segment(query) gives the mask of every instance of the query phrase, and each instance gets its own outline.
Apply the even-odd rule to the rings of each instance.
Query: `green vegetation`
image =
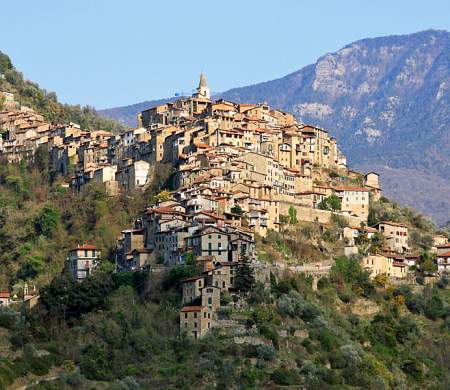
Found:
[[[0,361],[0,383],[5,386],[27,373],[43,376],[51,374],[57,378],[39,387],[47,389],[134,388],[273,388],[277,386],[290,386],[310,389],[329,388],[397,388],[401,389],[446,388],[450,382],[450,368],[447,357],[450,352],[449,317],[450,297],[447,280],[442,280],[438,287],[428,287],[416,292],[404,286],[379,291],[356,259],[336,258],[330,276],[320,279],[317,292],[313,291],[310,278],[296,274],[272,275],[270,285],[254,284],[250,273],[242,269],[243,280],[252,280],[241,291],[248,299],[235,308],[230,297],[224,294],[222,303],[229,305],[221,309],[218,317],[233,321],[253,338],[265,341],[262,345],[234,344],[234,334],[215,329],[202,339],[195,341],[178,335],[178,311],[181,306],[180,279],[197,273],[195,258],[187,254],[186,264],[175,267],[167,274],[135,273],[114,275],[105,267],[80,285],[64,274],[54,278],[48,287],[41,289],[41,305],[31,312],[0,311],[0,326],[8,330],[10,346],[19,353]],[[375,308],[374,312],[366,314],[366,307]],[[304,236],[312,234],[304,225]]]
[[[318,208],[322,210],[326,210],[335,211],[341,210],[341,202],[338,196],[334,194],[325,198],[319,203]]]
[[[124,196],[113,198],[107,196],[103,187],[94,184],[88,185],[82,193],[76,193],[63,189],[58,181],[50,183],[46,170],[41,168],[42,163],[38,160],[30,167],[7,164],[4,160],[0,165],[0,248],[2,255],[0,266],[0,289],[18,288],[25,282],[39,287],[47,285],[63,268],[68,250],[83,242],[93,242],[101,249],[105,260],[109,259],[120,231],[131,224],[134,218],[150,196],[146,193],[135,193],[131,198]]]
[[[255,283],[254,273],[253,269],[250,264],[250,261],[246,255],[243,252],[240,257],[240,261],[237,268],[234,282],[237,290],[242,293],[246,293],[250,292],[253,287]]]
[[[66,123],[73,122],[78,124],[84,129],[90,130],[94,129],[109,130],[117,133],[125,130],[125,127],[117,122],[101,117],[97,114],[94,108],[88,106],[70,105],[59,103],[55,92],[49,92],[39,87],[39,85],[30,81],[24,79],[23,75],[15,69],[8,56],[0,51],[0,74],[4,74],[4,78],[0,78],[0,91],[2,91],[14,93],[15,99],[21,104],[32,108],[37,112],[45,116],[46,120],[59,123]],[[2,104],[0,103],[0,109]]]
[[[290,206],[288,210],[289,218],[289,220],[290,224],[294,225],[298,222],[297,217],[297,210],[292,206]]]
[[[128,227],[146,203],[166,200],[173,167],[160,164],[155,169],[155,178],[146,191],[113,198],[106,196],[103,187],[91,184],[80,195],[64,189],[59,181],[50,177],[45,152],[42,148],[32,166],[0,163],[0,289],[11,289],[20,296],[25,282],[40,289],[41,303],[31,310],[0,309],[0,390],[26,376],[30,383],[47,377],[51,380],[28,386],[35,389],[145,389],[149,388],[182,389],[194,388],[243,389],[269,388],[344,389],[447,389],[450,385],[450,297],[447,278],[442,278],[435,287],[403,286],[384,288],[387,281],[380,277],[372,281],[359,264],[358,258],[334,257],[343,243],[338,239],[346,223],[336,215],[327,226],[299,221],[291,208],[280,232],[270,231],[266,238],[258,238],[259,255],[269,262],[284,261],[298,263],[336,258],[330,275],[319,280],[317,292],[312,289],[312,278],[275,269],[269,285],[257,283],[244,255],[235,275],[239,298],[222,293],[219,317],[235,324],[230,328],[215,328],[205,338],[195,341],[180,336],[178,326],[181,303],[181,279],[199,274],[195,258],[188,252],[184,263],[158,275],[150,272],[113,274],[111,259],[116,238],[123,228]],[[103,258],[99,270],[82,283],[75,283],[63,270],[68,249],[83,241],[95,243],[102,251]],[[425,237],[436,229],[420,216],[383,199],[372,204],[371,213],[373,220],[387,219],[410,223],[418,235],[413,241],[426,255],[430,241]],[[423,268],[432,272],[432,258],[425,256]],[[248,336],[254,343],[236,343],[235,337]],[[382,246],[382,238],[377,235],[369,244]],[[360,237],[360,245],[368,245],[367,237]],[[332,200],[330,208],[338,209]]]

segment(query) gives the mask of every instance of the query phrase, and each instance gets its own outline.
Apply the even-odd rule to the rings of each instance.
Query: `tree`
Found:
[[[4,73],[7,69],[8,70],[12,69],[12,63],[9,57],[5,54],[1,52],[0,53],[0,73]]]
[[[37,169],[41,172],[43,173],[47,173],[49,165],[49,153],[48,146],[46,145],[40,145],[37,149],[35,153],[34,160],[34,164]]]
[[[388,280],[388,278],[386,274],[377,274],[373,280],[374,285],[378,287],[384,287],[386,284]]]
[[[171,199],[169,191],[165,190],[162,191],[152,197],[150,201],[151,204],[156,204],[167,201]]]
[[[59,225],[60,221],[60,214],[59,210],[53,207],[49,204],[46,204],[41,210],[37,217],[35,219],[34,223],[36,232],[40,235],[43,235],[48,238],[51,238],[53,233]]]
[[[234,281],[235,286],[238,291],[242,293],[246,293],[250,291],[254,287],[255,281],[254,275],[254,271],[250,264],[250,261],[247,256],[243,251],[240,256],[240,261],[239,261]]]
[[[319,209],[324,210],[336,211],[341,210],[341,202],[338,196],[334,194],[333,194],[328,197],[322,199],[318,206]]]
[[[379,221],[376,215],[374,208],[371,205],[369,210],[368,217],[368,226],[372,226],[378,223]]]
[[[328,202],[329,206],[332,211],[336,211],[341,210],[341,202],[338,196],[334,194],[328,197]]]
[[[232,214],[235,214],[241,216],[243,215],[243,211],[241,207],[238,205],[234,206],[230,210]]]
[[[295,224],[298,222],[297,217],[297,210],[292,206],[290,206],[288,212],[290,220],[290,224],[294,225]]]
[[[371,241],[370,240],[368,237],[367,233],[365,231],[363,232],[359,232],[357,237],[355,239],[355,243],[356,245],[365,247],[369,245]]]
[[[422,256],[422,261],[420,267],[420,268],[422,272],[428,274],[432,274],[437,271],[437,267],[435,263],[431,257],[428,253],[424,253]]]
[[[381,250],[384,246],[386,241],[384,236],[379,232],[375,232],[371,239],[371,251],[375,253]]]

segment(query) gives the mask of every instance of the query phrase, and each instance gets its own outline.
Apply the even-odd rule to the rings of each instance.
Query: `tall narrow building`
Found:
[[[199,84],[195,94],[192,96],[198,98],[203,98],[210,99],[210,90],[207,85],[206,78],[203,72],[202,72],[200,76]]]

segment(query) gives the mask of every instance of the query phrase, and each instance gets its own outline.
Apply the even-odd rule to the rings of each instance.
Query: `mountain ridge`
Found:
[[[332,53],[326,53],[315,62],[278,79],[231,89],[215,96],[238,102],[254,103],[266,101],[273,107],[294,113],[299,121],[314,124],[329,130],[337,139],[351,166],[358,168],[370,166],[383,170],[382,182],[387,195],[403,203],[407,203],[434,218],[437,223],[443,224],[450,219],[450,199],[442,198],[442,194],[450,191],[448,181],[450,169],[450,160],[446,152],[450,146],[450,33],[444,30],[426,30],[412,34],[360,39]],[[413,198],[405,188],[409,188],[411,179],[427,191],[419,191]],[[98,111],[103,115],[118,119],[111,115],[111,111]],[[133,106],[128,106],[129,115],[134,117],[135,113],[131,114]],[[148,101],[147,108],[156,101]],[[170,99],[162,99],[157,102],[163,102]],[[395,181],[391,175],[395,172]]]

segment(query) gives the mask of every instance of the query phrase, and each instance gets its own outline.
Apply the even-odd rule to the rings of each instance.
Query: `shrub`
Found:
[[[108,381],[114,378],[114,374],[112,370],[112,362],[111,357],[107,350],[105,346],[97,344],[89,344],[82,352],[81,361],[80,365],[82,374],[85,375],[88,379],[97,380],[104,380]]]
[[[431,297],[426,303],[425,307],[424,308],[424,313],[426,317],[432,320],[435,320],[444,316],[445,312],[444,306],[442,301],[440,297],[435,293],[431,296]]]
[[[51,238],[53,233],[58,226],[60,222],[60,218],[61,218],[59,210],[55,208],[49,204],[46,204],[41,210],[38,215],[35,219],[34,223],[37,234],[41,234],[48,238]]]
[[[361,268],[360,264],[356,258],[338,257],[340,258],[336,258],[335,263],[331,270],[331,277],[333,281],[338,282],[342,281],[346,283],[350,284],[354,287],[361,289],[363,295],[367,297],[372,295],[375,291],[374,287],[369,277],[369,273]]]
[[[332,214],[331,219],[332,222],[335,223],[338,227],[342,229],[348,226],[348,222],[346,218],[340,215],[336,214]]]
[[[450,282],[448,275],[444,275],[446,274],[442,275],[440,279],[437,281],[436,286],[441,289],[446,289]]]
[[[267,325],[268,324],[263,324],[259,326],[259,331],[262,336],[269,340],[271,340],[275,348],[278,348],[279,344],[279,338],[278,334],[272,327]]]
[[[300,376],[299,376],[297,371],[283,367],[279,367],[271,374],[271,378],[275,383],[279,385],[290,386],[295,385],[300,383]]]
[[[318,334],[317,338],[321,344],[322,347],[325,351],[329,352],[334,349],[336,348],[337,344],[336,340],[333,334],[327,329],[321,329]]]
[[[266,361],[272,361],[276,358],[277,352],[273,346],[267,345],[258,345],[256,348],[256,354],[258,358],[263,360]]]
[[[413,359],[408,359],[402,363],[401,368],[406,374],[410,376],[417,382],[423,382],[424,375],[423,372],[422,365],[417,361]]]
[[[320,310],[314,304],[310,303],[303,298],[297,291],[291,290],[288,295],[284,295],[277,301],[277,311],[283,316],[298,317],[302,319],[307,322],[311,321],[320,315]]]
[[[0,327],[3,327],[11,330],[15,329],[20,325],[21,321],[21,317],[19,313],[11,309],[7,308],[0,307]]]

